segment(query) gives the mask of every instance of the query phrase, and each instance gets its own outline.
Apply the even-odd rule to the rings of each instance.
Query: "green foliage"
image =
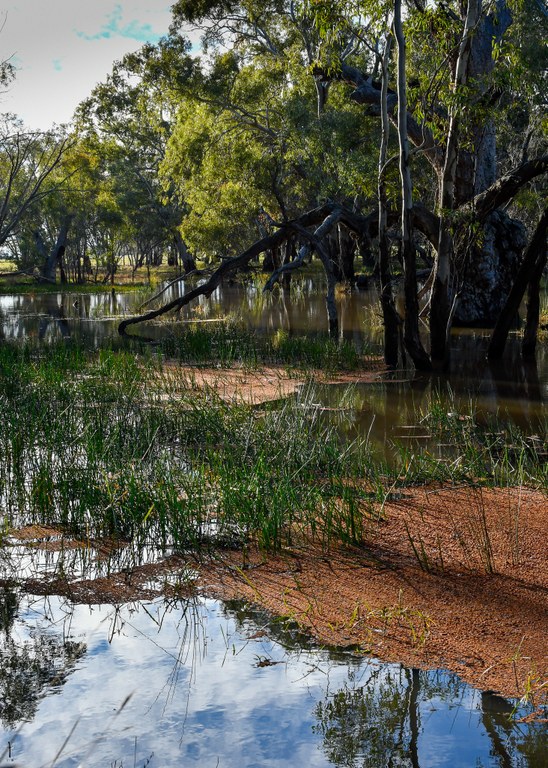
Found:
[[[197,101],[189,97],[181,105],[178,121],[168,145],[162,172],[166,188],[175,187],[187,208],[181,231],[195,253],[212,258],[218,253],[234,255],[257,237],[257,215],[264,209],[275,219],[296,215],[327,197],[350,199],[357,193],[369,196],[374,186],[374,154],[367,149],[375,140],[374,124],[365,123],[359,113],[335,88],[332,103],[321,120],[317,120],[312,81],[303,71],[288,69],[286,63],[256,57],[252,65],[238,64],[235,53],[215,57],[211,77],[203,85],[203,96]]]
[[[43,185],[44,193],[10,229],[10,247],[21,266],[37,265],[36,231],[49,251],[66,216],[72,217],[65,261],[71,280],[104,279],[124,257],[135,267],[159,263],[167,255],[171,264],[181,251],[180,235],[198,258],[206,262],[237,253],[263,233],[258,218],[265,212],[275,220],[293,217],[329,198],[369,210],[376,206],[379,120],[349,99],[348,85],[338,82],[343,62],[377,79],[381,52],[391,23],[392,3],[367,0],[303,0],[291,4],[284,0],[180,0],[173,5],[173,23],[169,34],[156,44],[149,43],[115,63],[109,76],[80,104],[75,117],[74,146]],[[500,139],[498,157],[504,169],[517,163],[526,149],[543,154],[547,135],[542,101],[546,90],[546,17],[536,4],[518,0],[485,5],[477,40],[487,31],[482,68],[457,91],[451,84],[463,25],[461,3],[443,2],[410,4],[405,20],[408,60],[408,103],[414,119],[444,148],[450,113],[459,116],[461,150],[478,151],[479,128],[494,121]],[[434,206],[438,178],[420,151],[412,155],[416,197]],[[38,171],[37,159],[51,157],[59,138],[51,134],[33,138],[28,157],[35,157],[11,188],[14,197]],[[7,124],[0,145],[0,176],[9,178],[9,140],[16,131]],[[532,221],[539,207],[540,193],[534,188],[519,201],[526,219]],[[196,24],[203,32],[202,57],[193,55],[192,46],[180,30]],[[399,203],[395,162],[387,166],[388,199],[395,211]],[[317,65],[331,76],[322,80]],[[394,62],[390,63],[390,79],[394,81]]]
[[[28,131],[14,115],[4,113],[0,118],[0,211],[0,247],[9,242],[15,251],[16,237],[20,227],[33,212],[44,202],[51,205],[51,199],[68,179],[61,169],[63,157],[72,142],[63,130],[53,130],[46,132]]]
[[[163,363],[161,357],[107,349],[92,353],[73,343],[44,348],[4,344],[0,348],[0,485],[7,524],[47,523],[83,537],[114,536],[130,541],[135,548],[147,546],[198,550],[222,543],[243,546],[252,538],[267,550],[279,549],[301,535],[313,536],[327,548],[335,541],[359,545],[366,536],[370,519],[380,520],[372,505],[401,485],[436,481],[494,485],[533,484],[546,488],[547,473],[536,457],[537,445],[497,423],[490,432],[470,418],[460,418],[435,407],[423,422],[438,430],[445,447],[444,457],[406,450],[389,466],[374,456],[365,437],[343,442],[338,426],[325,420],[309,389],[297,397],[259,410],[243,403],[225,403],[209,388],[195,389],[186,367]]]
[[[177,0],[172,7],[175,18],[193,23],[201,21],[209,16],[213,13],[218,14],[224,14],[232,11],[237,7],[238,3],[233,0]]]

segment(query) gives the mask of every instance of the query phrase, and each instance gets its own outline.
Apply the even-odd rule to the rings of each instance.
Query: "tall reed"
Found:
[[[37,523],[53,525],[80,537],[114,536],[144,547],[200,551],[219,544],[242,545],[253,538],[266,550],[277,550],[303,535],[313,536],[327,548],[335,541],[357,545],[366,537],[369,524],[379,524],[379,505],[398,485],[431,482],[472,482],[476,484],[534,484],[547,489],[547,468],[537,459],[538,445],[512,428],[495,423],[487,429],[477,424],[473,414],[457,416],[437,408],[422,416],[450,449],[442,458],[418,449],[400,448],[392,464],[374,455],[366,436],[347,441],[340,425],[328,423],[306,388],[296,397],[262,410],[240,403],[226,403],[211,389],[190,388],[185,368],[165,365],[161,353],[107,349],[92,351],[72,342],[47,347],[0,344],[0,523],[3,527]],[[226,335],[221,335],[224,359],[232,356]]]

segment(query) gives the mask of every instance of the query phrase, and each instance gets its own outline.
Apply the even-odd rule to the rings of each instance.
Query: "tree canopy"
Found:
[[[452,323],[493,326],[508,307],[506,303],[529,238],[533,240],[545,208],[547,16],[541,3],[510,0],[375,2],[368,0],[241,0],[178,1],[172,6],[173,20],[169,35],[114,64],[111,73],[78,108],[68,135],[31,135],[5,115],[0,160],[5,189],[0,218],[1,243],[9,242],[21,265],[46,257],[80,280],[91,274],[113,274],[120,257],[130,258],[135,265],[160,263],[164,257],[193,274],[197,263],[217,271],[196,289],[207,294],[215,281],[263,253],[272,273],[268,286],[316,253],[327,271],[328,296],[336,280],[353,279],[355,258],[382,276],[387,335],[396,340],[393,326],[404,323],[406,350],[418,367],[447,364],[448,337]],[[428,353],[419,348],[417,258],[432,272],[423,292],[429,295],[430,337]],[[405,278],[405,314],[398,318],[388,293],[400,261]],[[202,30],[201,52],[193,50],[184,33],[191,27]],[[541,243],[530,270],[541,273],[547,255]]]

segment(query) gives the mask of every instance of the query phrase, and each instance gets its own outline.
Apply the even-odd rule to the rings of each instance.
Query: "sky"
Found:
[[[171,19],[170,0],[0,0],[0,59],[10,59],[17,69],[17,75],[7,92],[0,94],[0,112],[12,112],[20,116],[29,128],[44,129],[70,120],[76,107],[111,70],[113,61],[121,58],[125,53],[137,50],[145,41],[156,42],[167,33]]]

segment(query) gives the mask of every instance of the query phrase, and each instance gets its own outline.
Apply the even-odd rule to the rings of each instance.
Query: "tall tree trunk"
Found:
[[[326,81],[320,76],[316,76],[314,80],[317,98],[317,116],[320,120],[325,110],[325,106],[327,101],[330,83]]]
[[[339,224],[337,228],[337,247],[340,267],[342,275],[341,280],[354,284],[356,279],[354,265],[354,259],[356,248],[356,244],[354,239],[350,234],[347,228]]]
[[[431,370],[431,362],[421,342],[419,331],[419,307],[417,294],[416,257],[412,236],[412,187],[409,163],[409,145],[407,131],[406,49],[401,16],[401,0],[395,0],[394,27],[398,50],[398,75],[397,79],[398,101],[398,120],[399,160],[402,194],[401,234],[404,277],[405,310],[404,327],[404,339],[406,348],[416,368],[420,370]]]
[[[292,237],[285,241],[283,252],[284,252],[283,263],[285,265],[291,262],[295,258],[296,252],[295,245],[295,241]],[[289,291],[291,286],[291,275],[288,271],[288,273],[283,274],[281,280],[282,286],[284,290]]]
[[[540,315],[540,288],[542,277],[547,261],[546,233],[545,231],[543,249],[543,255],[539,256],[533,275],[529,283],[528,293],[526,321],[522,343],[522,355],[527,358],[535,356]]]
[[[326,302],[329,335],[334,338],[338,338],[339,326],[335,295],[337,281],[337,277],[334,270],[334,264],[327,237],[323,243],[318,238],[315,244],[316,251],[323,265],[327,281]]]
[[[60,227],[55,245],[54,246],[45,260],[41,273],[44,280],[55,283],[56,281],[56,270],[59,260],[64,255],[68,233],[74,216],[70,213],[64,219]],[[39,233],[37,233],[37,245],[40,242]],[[40,246],[44,249],[43,241]]]
[[[385,174],[390,124],[387,105],[388,81],[388,68],[392,46],[393,37],[390,32],[387,37],[384,52],[382,57],[381,114],[381,143],[379,153],[378,189],[379,207],[379,223],[378,227],[379,247],[379,268],[381,292],[381,306],[383,315],[384,333],[384,356],[386,364],[391,367],[396,367],[398,363],[399,342],[401,319],[398,314],[395,306],[391,282],[390,251],[387,233],[387,200]]]
[[[64,263],[64,257],[66,249],[64,245],[58,249],[57,254],[57,262],[60,274],[60,278],[61,284],[65,284],[68,282]]]
[[[474,120],[474,109],[469,114],[466,142],[471,144],[472,150],[464,150],[465,141],[460,142],[456,176],[455,201],[457,206],[467,202],[493,185],[497,174],[496,130],[494,118],[489,115],[489,103],[493,97],[492,91],[494,62],[493,45],[500,42],[513,20],[506,0],[498,0],[487,8],[486,2],[471,35],[467,71],[467,81],[474,88],[474,99],[478,106]],[[458,290],[459,298],[454,317],[455,323],[462,326],[494,327],[514,278],[526,240],[524,228],[502,211],[497,211],[486,223],[460,270]]]
[[[535,230],[534,234],[526,251],[520,268],[492,335],[488,351],[488,359],[499,359],[503,354],[508,334],[517,314],[527,286],[530,286],[527,324],[524,345],[527,354],[531,354],[531,347],[534,353],[536,334],[538,323],[538,291],[543,270],[546,263],[546,236],[548,224],[548,207],[544,212]]]
[[[438,367],[447,365],[449,360],[449,336],[455,297],[452,272],[453,250],[453,238],[451,230],[451,215],[456,206],[456,186],[460,114],[458,103],[451,108],[439,202],[440,214],[439,242],[431,301],[430,318],[431,353],[433,363]],[[467,72],[473,35],[480,17],[482,0],[468,0],[468,5],[464,29],[460,44],[453,86],[455,97],[458,97],[458,92],[467,82]]]
[[[413,668],[410,673],[407,671],[407,676],[412,678],[409,681],[409,728],[410,732],[409,753],[412,768],[420,768],[419,757],[420,716],[420,710],[419,699],[421,683],[420,670]]]
[[[193,257],[190,253],[178,229],[175,229],[173,236],[176,249],[180,264],[181,263],[186,274],[196,269],[195,261]]]

